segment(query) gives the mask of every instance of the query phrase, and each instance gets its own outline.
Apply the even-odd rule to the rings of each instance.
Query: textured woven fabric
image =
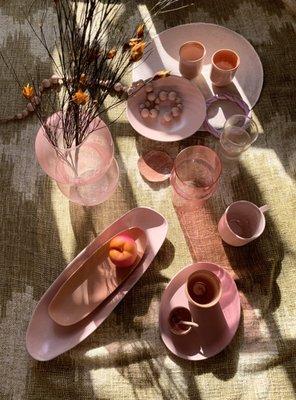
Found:
[[[150,148],[164,148],[137,135],[129,125],[124,114],[111,128],[116,146],[116,155],[121,171],[119,188],[110,200],[98,207],[86,208],[72,204],[62,195],[56,185],[42,172],[35,159],[34,140],[39,123],[33,119],[2,126],[0,138],[0,213],[1,217],[0,282],[0,398],[17,400],[98,399],[105,400],[162,399],[293,400],[296,390],[295,245],[295,211],[296,205],[295,172],[296,165],[295,24],[295,0],[199,0],[192,7],[157,17],[153,22],[158,32],[181,23],[202,21],[220,24],[239,32],[253,44],[262,60],[265,76],[264,88],[254,111],[263,131],[258,140],[243,156],[239,162],[226,165],[218,191],[202,210],[187,213],[174,210],[168,184],[147,184],[137,170],[138,155]],[[43,363],[32,360],[25,350],[25,332],[33,310],[40,297],[72,258],[104,228],[126,211],[138,205],[150,206],[163,214],[169,221],[168,236],[160,252],[146,273],[99,329],[80,345],[52,361]],[[227,269],[235,279],[240,292],[243,314],[238,331],[230,345],[214,358],[201,362],[186,362],[170,355],[162,343],[158,331],[158,311],[160,296],[172,276],[193,260],[207,260],[219,263]],[[9,55],[18,74],[22,77],[24,66],[33,74],[37,64],[42,77],[49,77],[53,67],[25,21],[25,11],[33,3],[30,13],[35,22],[42,17],[42,9],[30,0],[1,0],[0,5],[0,47]],[[243,248],[237,249],[224,245],[217,233],[217,221],[229,203],[240,199],[250,200],[259,205],[269,204],[266,230],[260,239]],[[22,110],[24,104],[12,79],[1,63],[0,73],[1,115],[8,116]],[[205,133],[199,133],[181,143],[165,145],[165,149],[173,155],[188,145],[204,144],[218,150],[218,140]],[[125,10],[127,23],[133,24],[136,15],[145,8],[145,0],[135,2],[133,9]],[[113,114],[123,111],[122,105]],[[47,19],[54,18],[49,11]]]

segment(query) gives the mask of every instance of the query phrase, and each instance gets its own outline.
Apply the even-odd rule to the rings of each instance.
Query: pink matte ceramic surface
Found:
[[[192,328],[191,326],[186,325],[178,323],[180,321],[192,321],[192,317],[189,309],[184,307],[177,307],[173,309],[172,309],[168,317],[169,326],[172,333],[176,335],[185,335],[189,333]]]
[[[116,306],[140,278],[150,265],[160,248],[167,234],[167,222],[163,216],[150,208],[138,207],[128,212],[112,224],[105,230],[78,255],[67,267],[44,294],[35,309],[28,327],[26,338],[26,347],[31,356],[37,360],[44,361],[52,359],[72,348],[81,342],[99,327],[101,323],[105,320]],[[141,263],[122,285],[119,290],[112,294],[106,301],[103,307],[99,307],[94,312],[79,323],[70,327],[62,327],[55,323],[48,315],[48,306],[59,288],[99,246],[106,242],[110,238],[125,229],[133,226],[137,226],[145,231],[147,238],[147,250]]]
[[[186,295],[191,306],[195,307],[198,309],[202,308],[203,309],[212,307],[216,305],[219,301],[221,297],[222,292],[221,283],[219,279],[216,274],[212,272],[207,270],[200,270],[195,271],[189,276],[187,280],[185,289]],[[211,293],[210,299],[206,302],[200,302],[196,296],[195,290],[195,285],[198,285],[197,290],[204,290],[206,296],[210,289]],[[202,296],[199,297],[202,298]]]
[[[229,274],[222,268],[218,265],[206,262],[200,262],[186,267],[173,277],[162,295],[159,314],[159,325],[161,337],[165,345],[173,354],[184,359],[191,360],[202,360],[214,356],[223,350],[231,341],[239,325],[241,309],[239,295],[235,283]],[[199,269],[205,269],[214,272],[221,282],[222,292],[221,298],[219,302],[216,306],[201,312],[190,309],[194,321],[199,324],[199,328],[191,330],[187,335],[177,336],[172,333],[169,326],[168,317],[172,309],[176,307],[183,307],[190,308],[185,292],[186,281],[189,275]]]
[[[211,63],[211,57],[213,53],[222,47],[232,49],[240,56],[241,61],[240,66],[232,82],[227,88],[227,93],[236,94],[241,97],[246,102],[250,109],[255,105],[259,98],[262,89],[263,81],[263,68],[259,57],[252,45],[242,36],[231,30],[221,26],[213,24],[199,22],[183,25],[175,26],[156,35],[151,44],[147,45],[143,59],[138,63],[133,66],[133,81],[150,78],[156,72],[164,68],[171,71],[172,74],[179,75],[179,49],[184,42],[197,40],[203,43],[207,51],[201,73],[194,81],[196,83],[206,99],[210,98],[215,94],[225,92],[225,88],[220,89],[212,84],[210,79]],[[219,103],[215,109],[216,112],[211,115],[210,122],[215,128],[221,129],[225,123],[225,119],[232,115],[240,112],[239,107],[235,104],[223,101]],[[219,112],[218,106],[222,106],[223,112]]]
[[[197,87],[187,80],[183,78],[175,76],[171,76],[151,82],[156,93],[162,90],[171,91],[176,91],[182,99],[183,109],[180,117],[174,119],[168,123],[163,123],[161,117],[165,108],[160,109],[160,116],[155,119],[148,118],[144,120],[140,114],[139,105],[145,102],[146,94],[145,88],[140,89],[137,93],[129,98],[127,104],[127,116],[130,123],[135,130],[143,136],[150,139],[163,142],[171,142],[181,140],[194,134],[201,127],[206,115],[206,109],[205,100],[202,94]]]
[[[206,146],[191,146],[186,148],[179,153],[174,162],[174,168],[170,177],[173,195],[173,201],[176,206],[186,206],[186,203],[193,207],[202,205],[205,200],[212,196],[217,187],[222,170],[221,161],[215,152]]]
[[[133,227],[118,234],[134,239],[137,247],[137,257],[135,262],[130,267],[120,268],[115,266],[109,258],[109,247],[110,243],[117,235],[113,237],[95,251],[69,278],[60,288],[52,300],[48,308],[49,315],[58,325],[69,326],[75,324],[87,316],[113,293],[128,277],[139,264],[145,252],[147,244],[146,235],[144,231],[136,227]]]
[[[225,211],[218,224],[218,230],[221,237],[227,244],[237,247],[245,245],[259,237],[263,233],[266,223],[264,213],[268,210],[268,206],[257,207],[255,204],[247,201],[238,201],[231,204]]]
[[[212,65],[210,77],[211,80],[214,85],[220,87],[225,86],[231,83],[240,64],[240,59],[238,55],[235,51],[227,49],[221,49],[214,53],[212,57]]]
[[[182,76],[188,79],[192,79],[198,76],[201,71],[204,59],[206,54],[206,50],[203,44],[199,42],[193,41],[184,43],[180,48],[179,53],[180,60],[179,63],[179,69]]]

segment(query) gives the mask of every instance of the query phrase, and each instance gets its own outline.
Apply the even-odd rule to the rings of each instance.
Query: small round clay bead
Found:
[[[153,91],[153,86],[151,84],[147,84],[145,87],[146,92],[149,93]]]
[[[146,118],[144,119],[148,118],[149,114],[149,110],[147,108],[143,108],[145,109],[141,110],[141,114],[142,118]]]
[[[158,111],[160,110],[160,108],[159,104],[157,104],[153,107]]]
[[[150,101],[146,100],[148,101],[145,101],[145,105],[146,107],[150,107],[151,105]]]
[[[159,97],[161,101],[165,101],[167,99],[168,93],[166,91],[162,91],[159,93]]]
[[[169,91],[168,98],[170,101],[174,101],[176,99],[177,95],[175,91],[171,91],[170,93]]]
[[[27,117],[29,114],[28,110],[23,110],[22,113],[23,118]]]
[[[114,90],[117,92],[119,92],[123,90],[123,85],[119,82],[118,82],[114,84]]]
[[[183,105],[184,104],[180,103],[176,106],[181,110],[183,109]]]
[[[57,75],[52,75],[50,79],[51,83],[54,84],[58,84],[59,80],[59,76]]]
[[[155,104],[160,104],[160,100],[159,97],[156,97],[155,102]]]
[[[34,110],[34,108],[32,104],[30,103],[27,104],[27,109],[29,112],[33,112]]]
[[[149,114],[151,118],[155,119],[155,117],[156,119],[158,115],[158,111],[154,108],[155,109],[151,109]]]
[[[139,105],[140,110],[144,109],[146,107],[144,103],[143,103]]]
[[[156,96],[154,92],[149,92],[151,93],[148,93],[147,97],[149,101],[153,102],[154,100],[155,102]]]

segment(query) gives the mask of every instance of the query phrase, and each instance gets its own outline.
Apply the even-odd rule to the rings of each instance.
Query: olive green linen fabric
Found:
[[[181,23],[202,21],[220,24],[239,32],[253,44],[262,60],[265,76],[264,88],[255,110],[255,117],[263,131],[258,140],[243,156],[239,162],[226,165],[218,192],[201,211],[188,213],[178,212],[172,207],[169,184],[153,185],[143,180],[137,169],[138,155],[150,148],[164,148],[173,155],[186,146],[200,143],[218,149],[218,142],[214,137],[201,132],[182,142],[164,146],[148,141],[136,134],[128,123],[124,113],[111,128],[116,146],[116,155],[120,168],[120,184],[115,194],[104,204],[89,209],[72,204],[60,193],[56,185],[42,172],[35,159],[34,142],[38,122],[33,119],[0,127],[0,157],[1,163],[0,186],[1,243],[0,258],[0,398],[17,400],[98,399],[104,400],[163,399],[292,400],[295,396],[296,333],[295,302],[296,298],[295,263],[295,212],[296,204],[295,171],[296,167],[295,22],[296,3],[292,0],[197,0],[190,8],[160,15],[152,21],[157,32]],[[169,225],[168,236],[161,250],[147,272],[98,330],[80,345],[52,361],[43,363],[32,360],[25,350],[25,332],[33,310],[38,300],[71,259],[103,229],[128,210],[139,205],[153,207],[167,218]],[[162,343],[158,331],[158,310],[161,294],[173,275],[192,261],[207,260],[220,263],[233,275],[240,291],[243,311],[238,332],[229,346],[214,358],[201,362],[185,362],[170,355]],[[25,11],[32,2],[30,14],[36,23],[42,16],[42,8],[30,0],[0,0],[0,47],[9,55],[18,74],[23,80],[25,65],[32,74],[37,63],[41,77],[49,77],[54,69],[25,20]],[[241,249],[234,249],[222,244],[216,229],[217,221],[229,203],[239,199],[248,199],[259,205],[268,204],[267,227],[261,239]],[[1,63],[0,76],[1,116],[8,116],[22,110],[24,104],[10,75]],[[125,10],[126,23],[132,25],[137,15],[153,4],[143,1],[134,2],[134,8]],[[109,118],[123,111],[122,105]],[[49,23],[53,17],[52,9],[47,16]]]

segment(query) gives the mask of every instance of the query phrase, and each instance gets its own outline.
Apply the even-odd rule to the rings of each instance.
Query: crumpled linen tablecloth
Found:
[[[56,186],[41,170],[35,159],[34,141],[38,123],[35,119],[1,126],[0,143],[1,174],[0,181],[1,248],[0,253],[0,398],[4,400],[110,399],[115,400],[150,399],[232,400],[277,399],[290,400],[295,398],[296,333],[295,302],[296,298],[295,263],[295,212],[296,124],[295,17],[296,5],[294,0],[199,0],[190,8],[160,15],[152,21],[157,32],[181,23],[204,21],[219,24],[239,32],[253,44],[263,63],[265,78],[262,94],[254,110],[256,119],[263,131],[258,140],[243,156],[239,162],[226,166],[218,192],[201,211],[188,213],[177,212],[172,205],[169,185],[150,185],[142,179],[137,169],[138,155],[150,148],[165,148],[172,156],[187,145],[204,144],[218,150],[218,141],[207,133],[199,133],[182,142],[163,146],[144,139],[133,131],[124,114],[111,127],[121,172],[119,188],[109,201],[95,208],[85,208],[69,203]],[[52,361],[43,363],[32,360],[25,350],[25,332],[32,312],[39,298],[72,258],[104,228],[126,211],[138,205],[150,206],[162,213],[169,220],[169,232],[163,247],[147,272],[98,330],[80,345]],[[243,312],[238,331],[230,345],[217,356],[202,362],[186,362],[170,355],[162,343],[158,331],[158,310],[160,297],[166,285],[175,273],[193,261],[210,260],[224,266],[234,277],[240,292]],[[0,4],[0,49],[9,54],[17,72],[21,75],[25,64],[29,70],[37,62],[42,76],[50,76],[53,67],[26,23],[24,10],[32,3],[30,14],[36,22],[42,16],[42,8],[32,1],[2,0]],[[217,232],[216,224],[227,205],[237,199],[248,199],[259,205],[269,204],[266,230],[260,239],[241,249],[234,249],[222,244]],[[24,104],[10,75],[1,63],[0,74],[1,115],[8,116],[21,110]],[[136,15],[144,10],[147,4],[141,0],[134,2],[134,8],[126,10],[127,23],[132,24]],[[113,115],[124,110],[122,105]],[[50,11],[47,18],[53,18]]]

